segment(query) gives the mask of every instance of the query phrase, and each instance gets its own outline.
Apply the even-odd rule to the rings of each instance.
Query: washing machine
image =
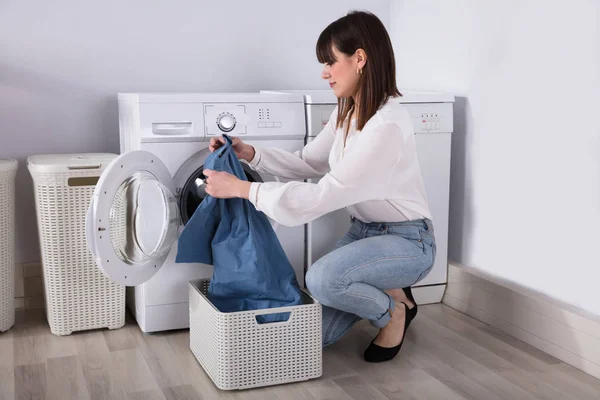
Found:
[[[212,277],[212,266],[198,263],[175,263],[178,236],[205,196],[203,166],[208,154],[209,140],[225,133],[242,138],[246,143],[262,147],[278,147],[293,152],[303,148],[305,141],[305,110],[303,96],[298,94],[276,95],[254,93],[244,94],[142,94],[124,93],[118,95],[121,155],[111,162],[98,181],[86,222],[86,238],[98,267],[112,280],[127,287],[127,304],[143,332],[155,332],[189,327],[187,281]],[[271,221],[279,240],[295,271],[300,285],[304,279],[304,226],[286,227]],[[284,181],[266,174],[258,174],[243,161],[242,165],[249,181]]]
[[[403,96],[393,100],[403,104],[411,116],[414,129],[419,161],[429,204],[433,219],[437,250],[435,263],[429,275],[415,286],[414,295],[419,304],[435,303],[441,302],[447,282],[448,224],[450,171],[451,135],[453,131],[453,109],[454,97],[448,94],[428,92],[402,91]],[[348,230],[350,225],[349,214],[343,209],[335,211],[307,224],[305,228],[306,246],[305,271],[320,258],[332,250],[337,242]],[[305,100],[306,116],[306,143],[313,140],[328,122],[333,111],[337,104],[337,99],[332,90],[262,90],[262,94],[302,94]]]

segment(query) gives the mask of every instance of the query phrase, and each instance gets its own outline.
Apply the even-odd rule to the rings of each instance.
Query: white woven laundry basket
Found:
[[[14,265],[15,242],[14,238],[15,232],[15,220],[14,216],[15,200],[14,180],[17,168],[16,160],[0,159],[0,332],[8,331],[14,324],[15,317],[14,306]]]
[[[28,158],[28,167],[34,181],[37,217],[41,250],[47,316],[51,331],[54,335],[68,335],[75,331],[103,328],[117,329],[123,326],[125,321],[125,288],[112,282],[102,274],[97,267],[87,246],[85,235],[85,224],[87,212],[93,195],[95,185],[105,167],[117,155],[111,154],[68,154],[64,155],[46,155],[32,156]]]
[[[296,306],[238,312],[224,313],[218,311],[206,296],[210,280],[196,280],[190,282],[190,348],[199,362],[218,388],[224,390],[243,389],[280,384],[317,378],[322,375],[322,306],[307,293],[303,292],[304,304]],[[259,324],[256,319],[256,315],[290,312],[289,320],[282,322]]]

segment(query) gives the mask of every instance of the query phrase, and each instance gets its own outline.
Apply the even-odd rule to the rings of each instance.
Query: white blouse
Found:
[[[248,163],[254,170],[287,179],[320,179],[316,184],[303,181],[251,183],[249,199],[256,208],[282,225],[291,226],[304,224],[332,211],[344,208],[354,217],[365,222],[396,222],[426,218],[432,219],[418,161],[413,127],[410,115],[402,105],[390,99],[367,123],[361,132],[356,130],[355,121],[352,121],[344,149],[344,127],[336,130],[337,108],[333,112],[328,123],[315,139],[299,151],[293,153],[277,148],[255,148],[255,157]]]

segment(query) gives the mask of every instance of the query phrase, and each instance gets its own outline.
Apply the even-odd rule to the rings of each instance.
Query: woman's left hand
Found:
[[[216,198],[221,198],[225,199],[238,197],[248,199],[249,195],[249,191],[251,183],[240,179],[230,173],[206,169],[202,172],[206,177],[205,181],[206,185],[206,193]]]

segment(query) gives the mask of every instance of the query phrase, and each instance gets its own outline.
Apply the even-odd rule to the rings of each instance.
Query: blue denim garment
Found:
[[[222,312],[230,312],[298,305],[303,303],[295,273],[266,215],[256,210],[248,200],[236,198],[228,199],[217,199],[207,194],[188,222],[179,238],[176,262],[197,262],[214,265],[214,270],[208,291],[208,299]],[[232,139],[225,135],[226,144],[208,156],[204,167],[216,171],[226,171],[243,180],[247,180],[242,167],[232,147]],[[257,316],[259,323],[287,320],[289,313],[278,313]]]

